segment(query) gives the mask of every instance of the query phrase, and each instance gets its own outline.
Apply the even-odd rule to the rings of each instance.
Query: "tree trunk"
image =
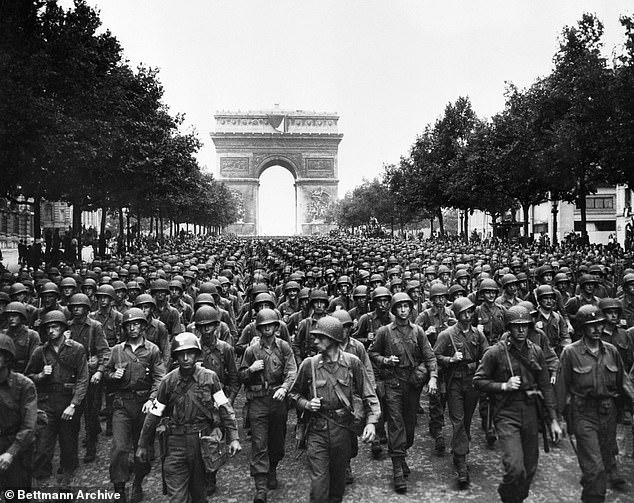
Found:
[[[584,239],[584,243],[589,243],[587,231],[587,216],[586,199],[587,191],[585,181],[584,179],[585,171],[580,179],[579,186],[579,192],[577,198],[577,203],[580,209],[581,219],[581,228],[582,238]]]
[[[527,241],[529,238],[528,229],[529,231],[529,224],[528,222],[530,206],[529,204],[522,203],[523,217],[523,222],[524,236]]]
[[[164,236],[164,225],[162,209],[159,209],[160,230],[160,236],[161,242],[163,242]]]
[[[154,216],[150,215],[149,228],[149,233],[152,234],[153,232],[153,224],[154,222],[153,217]]]
[[[72,235],[76,238],[78,243],[77,248],[77,260],[81,260],[82,256],[82,234],[81,219],[82,211],[81,206],[76,200],[72,205],[73,210],[72,213]]]
[[[34,239],[41,239],[42,235],[41,230],[41,215],[40,210],[41,202],[41,198],[39,195],[34,197],[33,210],[33,216],[34,214],[33,223],[33,233]]]
[[[434,219],[433,215],[430,219],[430,238],[433,235],[434,231]]]
[[[469,214],[468,210],[465,210],[464,215],[464,230],[465,242],[469,242],[469,235],[468,228],[469,230],[468,224]]]
[[[437,216],[439,223],[439,232],[441,236],[444,236],[445,234],[444,226],[444,222],[442,214],[442,210],[439,206],[436,211],[437,213],[436,217]]]
[[[558,208],[558,202],[556,199],[552,201],[553,228],[552,231],[552,246],[556,246],[558,242],[557,231],[558,233],[558,224],[557,220]]]
[[[105,235],[106,225],[106,217],[107,219],[106,210],[105,206],[102,210],[101,220],[100,224],[99,245],[99,254],[100,258],[104,258],[106,254],[106,239]]]

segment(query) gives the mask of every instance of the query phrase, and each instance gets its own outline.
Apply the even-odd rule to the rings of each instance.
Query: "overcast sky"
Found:
[[[623,31],[618,21],[619,15],[634,12],[632,0],[587,1],[579,0],[476,1],[320,0],[307,1],[223,0],[88,0],[89,4],[100,10],[103,23],[120,41],[129,61],[160,68],[160,78],[165,88],[165,99],[173,113],[185,113],[188,125],[195,127],[205,145],[198,158],[202,165],[217,174],[215,152],[209,134],[214,128],[213,114],[220,110],[267,110],[278,102],[281,108],[336,112],[340,115],[339,128],[344,135],[339,151],[340,196],[359,183],[363,176],[370,178],[380,173],[383,163],[397,163],[401,155],[406,155],[417,134],[442,114],[447,103],[468,95],[478,116],[489,117],[503,108],[505,81],[524,87],[550,72],[562,27],[576,23],[584,12],[596,13],[606,26],[605,44],[607,53],[623,41]]]

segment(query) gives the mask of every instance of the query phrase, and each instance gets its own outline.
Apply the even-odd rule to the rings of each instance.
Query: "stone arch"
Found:
[[[215,146],[219,169],[219,178],[233,194],[241,210],[242,220],[226,228],[226,232],[242,235],[256,235],[259,227],[259,179],[263,172],[270,167],[278,165],[289,171],[295,180],[295,225],[298,233],[309,234],[328,232],[333,226],[325,224],[323,207],[337,199],[338,179],[338,146],[343,137],[337,130],[338,115],[332,113],[297,111],[284,111],[276,109],[268,111],[236,112],[224,112],[215,114],[216,130],[211,136]]]

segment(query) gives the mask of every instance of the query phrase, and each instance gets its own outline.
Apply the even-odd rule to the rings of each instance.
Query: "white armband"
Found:
[[[213,394],[213,398],[218,407],[225,405],[229,402],[225,394],[224,394],[223,390],[221,390]]]
[[[152,406],[149,412],[154,415],[158,417],[161,417],[167,405],[160,403],[157,399],[153,399]]]

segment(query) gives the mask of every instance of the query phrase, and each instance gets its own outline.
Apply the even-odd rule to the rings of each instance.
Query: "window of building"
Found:
[[[594,231],[603,232],[612,232],[616,231],[616,220],[605,220],[603,221],[597,221],[587,222],[587,230],[590,232]],[[574,221],[574,229],[577,233],[582,231],[582,225],[581,221]]]
[[[586,199],[586,209],[590,210],[593,209],[614,209],[614,196],[587,196]],[[579,205],[577,205],[577,209],[580,209]]]

